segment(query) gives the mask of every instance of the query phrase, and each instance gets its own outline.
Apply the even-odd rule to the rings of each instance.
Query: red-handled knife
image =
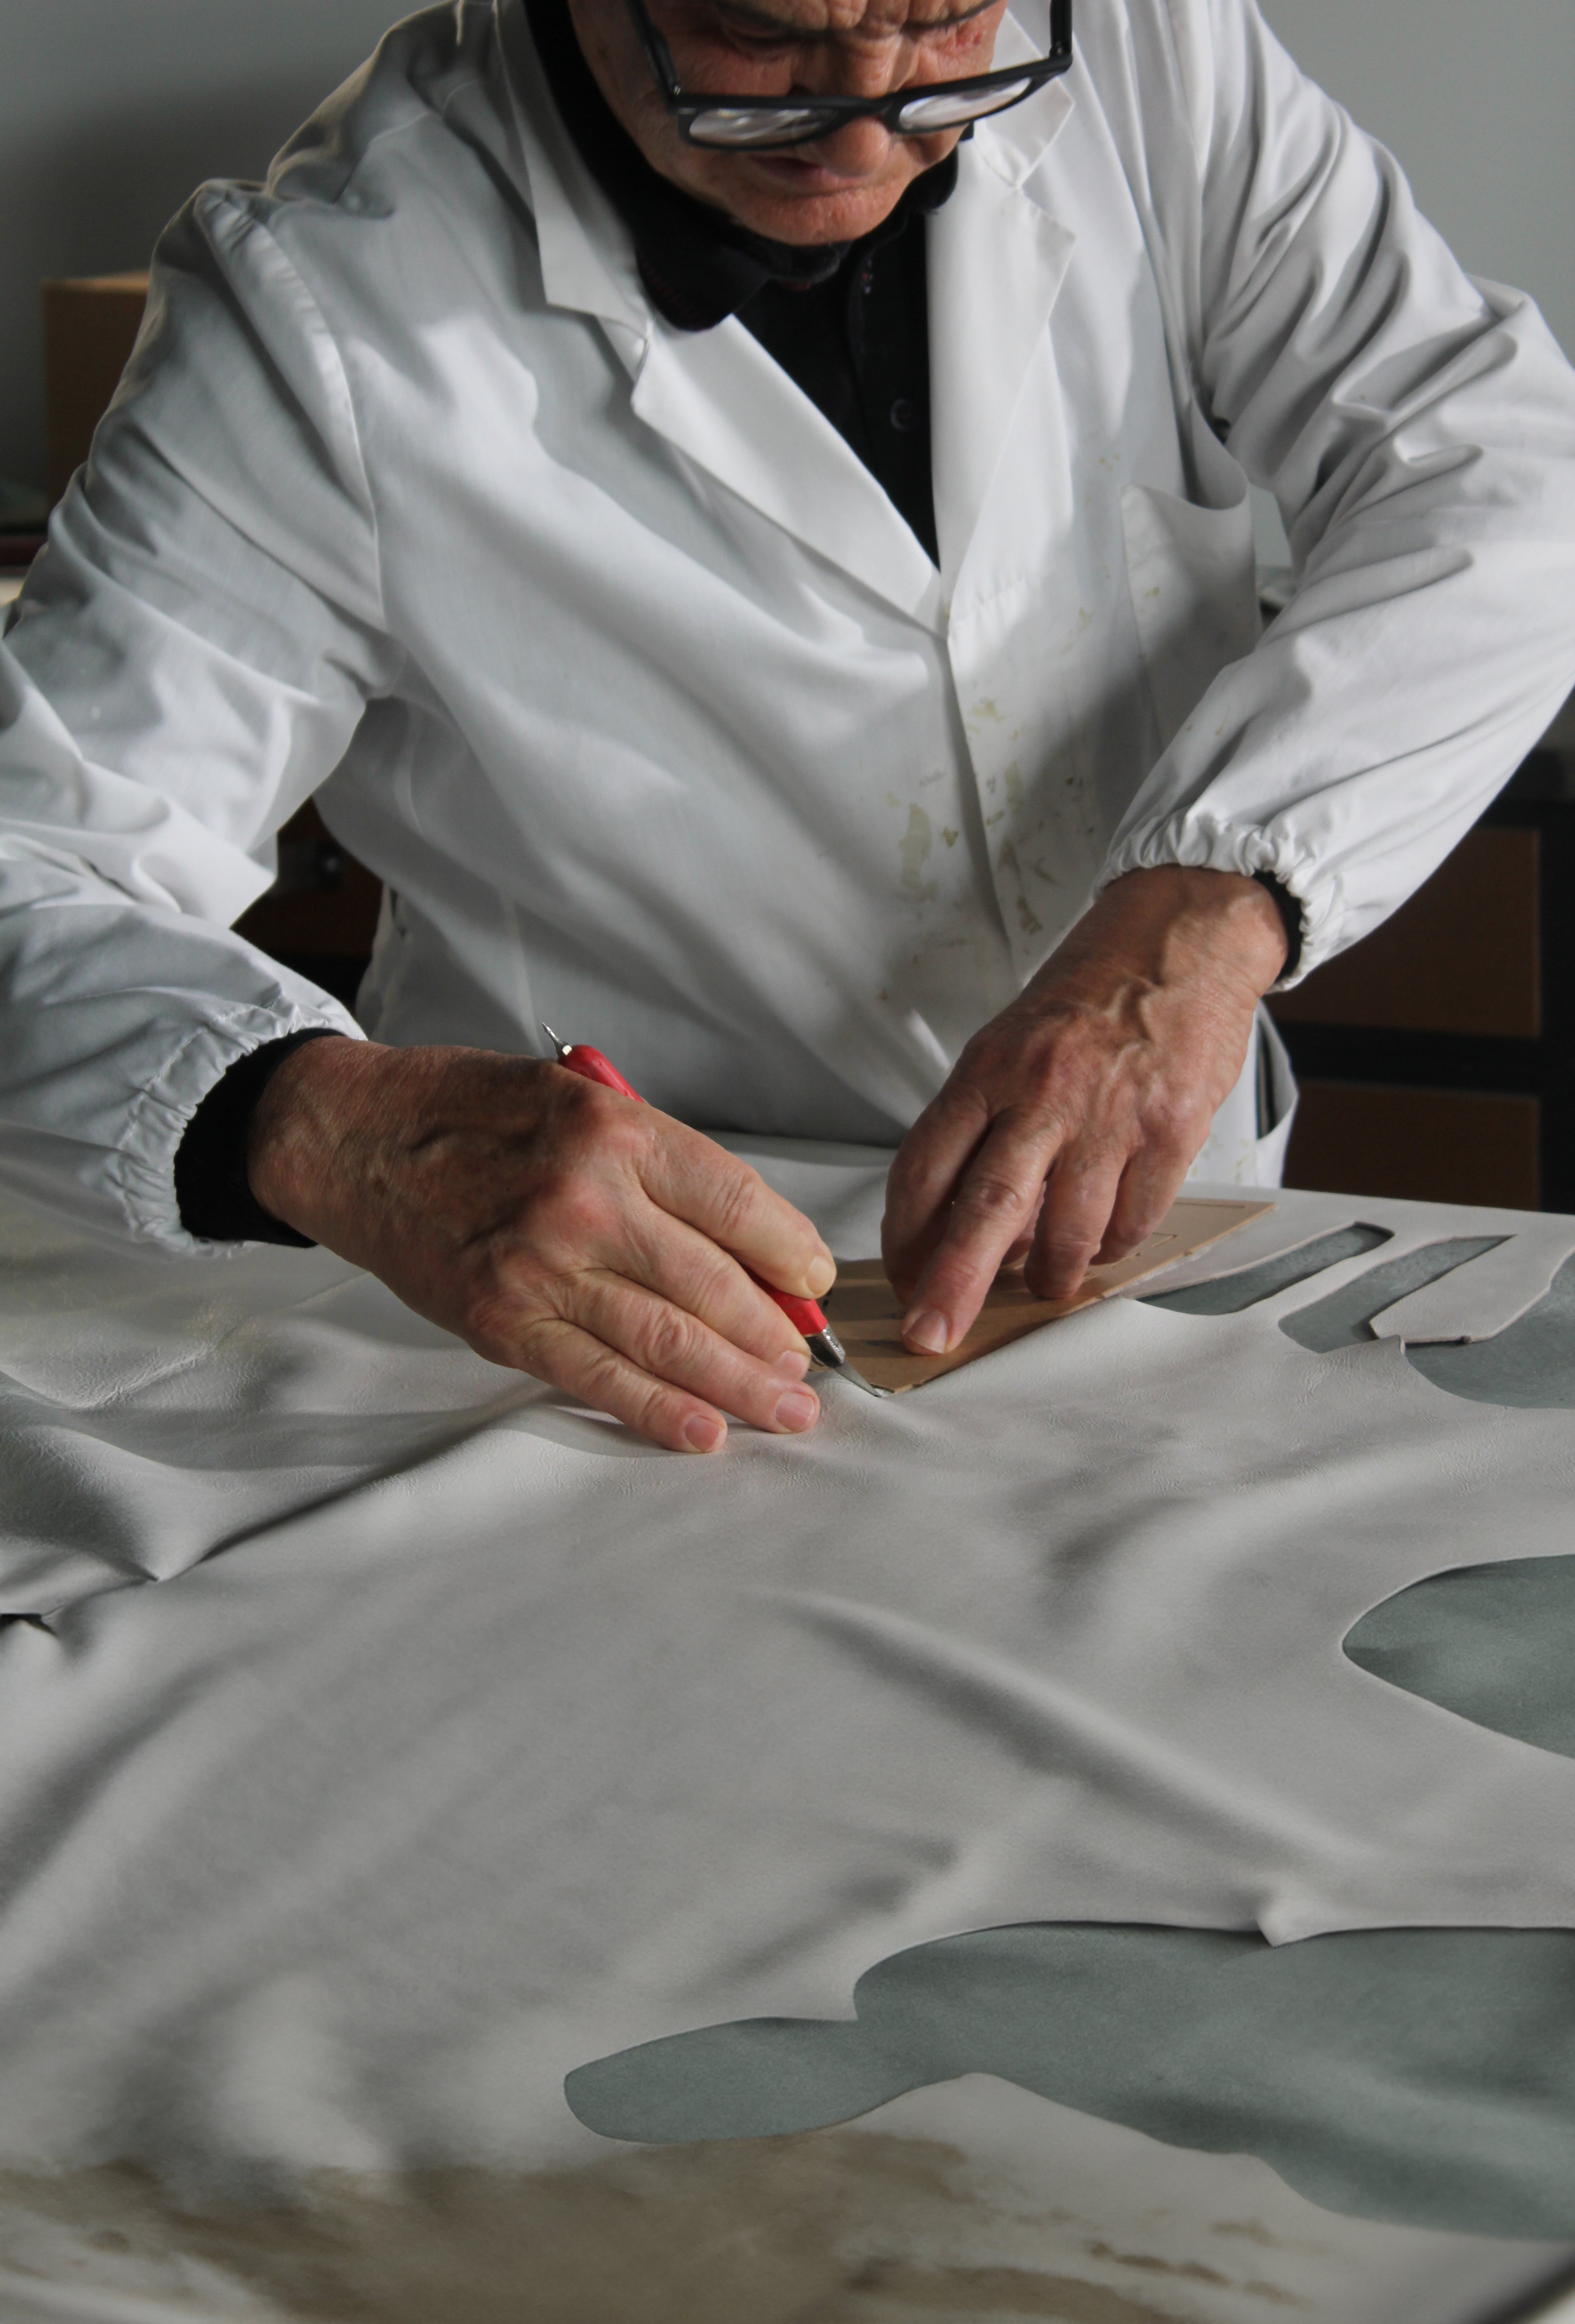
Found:
[[[744,1269],[778,1305],[806,1342],[816,1365],[835,1372],[874,1397],[889,1395],[891,1391],[877,1388],[849,1364],[845,1351],[816,1301],[790,1295],[764,1281],[752,1268]],[[545,1023],[540,1029],[552,1045],[556,1062],[568,1071],[608,1088],[637,1102],[645,1102],[601,1051],[584,1044],[566,1044]]]

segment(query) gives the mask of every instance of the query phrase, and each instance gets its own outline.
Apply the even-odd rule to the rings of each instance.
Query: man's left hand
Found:
[[[1164,1217],[1245,1063],[1257,1001],[1284,969],[1287,939],[1276,900],[1260,882],[1216,871],[1166,867],[1129,873],[1108,888],[1017,1000],[971,1039],[945,1084],[911,1130],[891,1167],[882,1241],[888,1274],[907,1305],[903,1337],[913,1350],[937,1352],[954,1347],[972,1324],[1001,1264],[1025,1258],[1027,1288],[1047,1300],[1073,1296],[1089,1265],[1127,1256]]]

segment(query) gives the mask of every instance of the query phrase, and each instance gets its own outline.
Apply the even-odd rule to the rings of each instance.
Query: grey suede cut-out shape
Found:
[[[763,2019],[677,2034],[582,2066],[567,2077],[565,2094],[578,2119],[604,2136],[655,2144],[764,2136],[826,2126],[921,2086],[973,2073],[992,2074],[1081,2112],[1123,2123],[1172,2145],[1257,2154],[1303,2196],[1338,2212],[1459,2232],[1548,2239],[1575,2234],[1575,1932],[1390,1929],[1334,1933],[1275,1948],[1257,1935],[1155,1927],[1026,1924],[944,1939],[889,1957],[857,1982],[855,2023]]]
[[[1327,1353],[1342,1347],[1370,1342],[1370,1320],[1386,1308],[1503,1242],[1503,1236],[1453,1239],[1434,1243],[1372,1268],[1325,1298],[1281,1320],[1280,1329],[1299,1344],[1314,1353]]]
[[[1575,1408],[1575,1260],[1567,1260],[1545,1295],[1525,1314],[1492,1338],[1478,1342],[1406,1346],[1406,1360],[1425,1378],[1448,1393],[1471,1400],[1524,1408]]]
[[[946,2076],[933,2072],[915,2045],[890,2047],[863,2022],[761,2017],[714,2025],[643,2044],[573,2070],[565,2080],[566,2096],[579,2119],[605,2136],[651,2145],[778,2135],[852,2120],[909,2090]]]
[[[1236,1274],[1149,1296],[1141,1303],[1179,1313],[1203,1316],[1236,1314],[1264,1301],[1347,1259],[1379,1247],[1394,1239],[1389,1230],[1357,1222],[1290,1251],[1277,1254]]]
[[[1489,1338],[1475,1342],[1405,1344],[1406,1361],[1434,1386],[1461,1398],[1517,1408],[1575,1409],[1575,1258],[1565,1262],[1549,1289],[1527,1313]],[[1367,1342],[1371,1319],[1399,1299],[1498,1246],[1504,1238],[1468,1238],[1435,1244],[1368,1270],[1337,1292],[1283,1321],[1280,1328],[1314,1353]],[[1393,1239],[1386,1230],[1355,1223],[1231,1276],[1147,1296],[1142,1304],[1197,1316],[1237,1314],[1294,1286],[1298,1283]]]
[[[1575,1560],[1574,1556],[1520,1560],[1429,1576],[1370,1610],[1346,1636],[1342,1648],[1350,1660],[1387,1683],[1493,1730],[1575,1758],[1575,1685],[1571,1685],[1571,1640],[1575,1636]]]

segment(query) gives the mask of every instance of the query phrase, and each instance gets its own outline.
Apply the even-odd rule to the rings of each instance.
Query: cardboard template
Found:
[[[944,1355],[915,1354],[899,1339],[903,1305],[891,1289],[879,1259],[846,1262],[823,1307],[853,1365],[876,1386],[900,1393],[926,1383],[1201,1251],[1274,1208],[1270,1201],[1178,1198],[1157,1229],[1123,1260],[1091,1268],[1080,1291],[1071,1301],[1037,1300],[1027,1290],[1019,1269],[1001,1270],[977,1322],[960,1345]]]

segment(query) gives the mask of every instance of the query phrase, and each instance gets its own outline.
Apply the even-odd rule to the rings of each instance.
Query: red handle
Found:
[[[637,1102],[645,1102],[601,1051],[585,1045],[575,1044],[564,1048],[557,1060],[565,1070],[606,1087]]]
[[[765,1282],[752,1268],[745,1268],[751,1277],[778,1306],[791,1323],[806,1340],[828,1333],[827,1320],[818,1304],[815,1300],[788,1294]]]
[[[578,1043],[564,1047],[557,1059],[564,1069],[608,1088],[637,1102],[645,1102],[601,1051],[593,1047]],[[753,1269],[745,1268],[751,1280],[766,1292],[806,1339],[825,1333],[828,1327],[824,1314],[815,1301],[788,1294],[765,1282]]]

